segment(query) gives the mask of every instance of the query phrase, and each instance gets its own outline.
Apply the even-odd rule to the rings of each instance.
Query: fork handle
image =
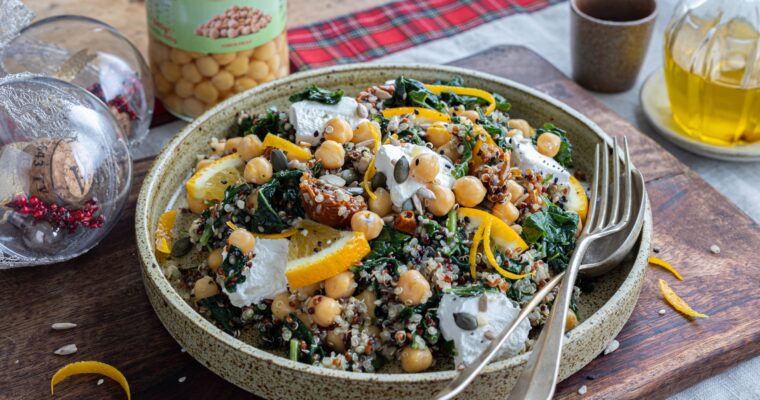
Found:
[[[565,333],[565,323],[568,309],[573,292],[574,286],[583,257],[591,241],[586,238],[582,237],[572,255],[553,306],[552,311],[539,336],[535,343],[527,363],[509,397],[510,399],[539,400],[551,399],[555,391],[560,363],[562,346]]]

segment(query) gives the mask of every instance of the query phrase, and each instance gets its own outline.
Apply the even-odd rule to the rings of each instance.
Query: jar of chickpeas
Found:
[[[289,73],[289,64],[286,25],[287,0],[254,1],[250,0],[172,0],[148,0],[147,7],[149,34],[149,59],[157,96],[167,110],[183,119],[190,120],[227,98],[263,83],[285,76]]]

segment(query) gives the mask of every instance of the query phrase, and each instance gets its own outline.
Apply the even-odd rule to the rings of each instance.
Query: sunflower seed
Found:
[[[363,147],[370,147],[370,146],[374,147],[375,140],[373,139],[369,139],[364,141],[363,141],[356,144],[357,149],[358,148]]]
[[[192,248],[193,244],[191,242],[189,237],[183,237],[175,242],[172,246],[171,251],[171,255],[174,257],[181,257],[189,253]]]
[[[392,96],[390,93],[382,89],[378,88],[375,90],[375,94],[379,99],[384,100],[390,99]]]
[[[422,206],[422,201],[421,203],[420,199],[416,193],[412,196],[412,201],[415,209],[416,209],[419,214],[424,214],[424,210]]]
[[[488,303],[488,299],[487,295],[484,293],[479,297],[478,306],[478,310],[481,312],[486,312],[487,310]]]
[[[435,193],[429,189],[425,187],[422,187],[417,190],[416,194],[422,199],[427,200],[434,200],[436,197]]]
[[[364,189],[362,187],[356,186],[358,187],[350,187],[346,189],[351,195],[361,195],[364,193]]]
[[[485,331],[484,333],[484,337],[488,340],[492,340],[496,337],[495,336],[491,331]]]
[[[453,315],[455,323],[458,327],[464,330],[471,331],[477,329],[478,323],[476,316],[472,315],[473,314],[462,312],[454,313]]]
[[[618,341],[616,340],[612,340],[607,346],[604,351],[604,355],[607,355],[613,352],[618,349],[620,345]]]
[[[65,330],[72,329],[78,326],[74,323],[62,322],[60,323],[53,323],[50,327],[54,330]]]
[[[288,169],[288,160],[283,151],[279,149],[274,149],[271,153],[270,157],[274,171],[282,171]]]
[[[406,181],[408,177],[409,173],[409,162],[405,157],[401,157],[396,163],[394,167],[394,178],[397,183],[402,183]]]
[[[373,189],[373,190],[379,188],[377,187],[385,186],[387,181],[386,175],[382,172],[377,172],[374,176],[371,181],[371,185]]]
[[[362,118],[367,118],[369,114],[367,107],[363,104],[359,103],[357,106],[356,112],[359,117]]]
[[[70,344],[62,347],[54,351],[54,354],[59,355],[69,355],[74,353],[78,350],[76,345],[74,344]]]
[[[346,180],[345,180],[341,177],[337,175],[327,174],[329,175],[324,175],[319,178],[321,181],[334,186],[339,187],[344,187],[346,184]]]

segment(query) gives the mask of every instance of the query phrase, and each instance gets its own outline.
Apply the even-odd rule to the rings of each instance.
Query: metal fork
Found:
[[[533,392],[515,396],[515,390],[510,398],[550,398],[553,394],[561,351],[561,341],[564,334],[564,324],[573,284],[577,275],[583,255],[593,241],[622,230],[630,221],[632,205],[632,190],[630,159],[627,140],[624,140],[624,153],[626,169],[625,181],[626,185],[624,199],[625,210],[618,222],[618,212],[621,195],[617,138],[613,142],[613,187],[613,201],[610,218],[605,225],[608,191],[609,169],[608,152],[604,151],[604,161],[600,165],[600,148],[597,144],[595,156],[594,177],[590,201],[591,206],[586,218],[587,223],[582,233],[566,271],[557,275],[541,289],[523,309],[517,318],[518,322],[524,319],[557,283],[567,274],[572,273],[569,279],[565,279],[564,284],[555,300],[552,316],[544,327],[541,335],[537,341],[532,355],[521,378],[521,380],[531,371],[536,362],[532,357],[537,357],[538,349],[544,347],[548,350],[550,346],[540,346],[547,341],[544,337],[550,328],[550,321],[555,320],[554,325],[559,327],[559,334],[556,363],[551,381],[550,390],[545,396],[533,396]],[[435,396],[435,400],[448,400],[460,393],[474,379],[493,357],[519,324],[514,322],[508,329],[503,330],[490,344],[477,359],[469,365],[453,380]],[[597,203],[600,196],[603,203],[599,207],[606,212],[597,215]],[[603,175],[602,188],[603,195],[599,196],[600,174]],[[563,302],[561,317],[557,311],[559,301]],[[565,291],[569,293],[564,299],[561,298]]]

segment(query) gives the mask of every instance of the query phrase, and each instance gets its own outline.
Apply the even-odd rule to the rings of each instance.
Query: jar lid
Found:
[[[127,200],[132,178],[132,166],[127,143],[109,108],[93,94],[75,85],[49,77],[27,74],[0,77],[0,269],[21,266],[46,264],[63,261],[80,255],[92,248],[113,228]]]

